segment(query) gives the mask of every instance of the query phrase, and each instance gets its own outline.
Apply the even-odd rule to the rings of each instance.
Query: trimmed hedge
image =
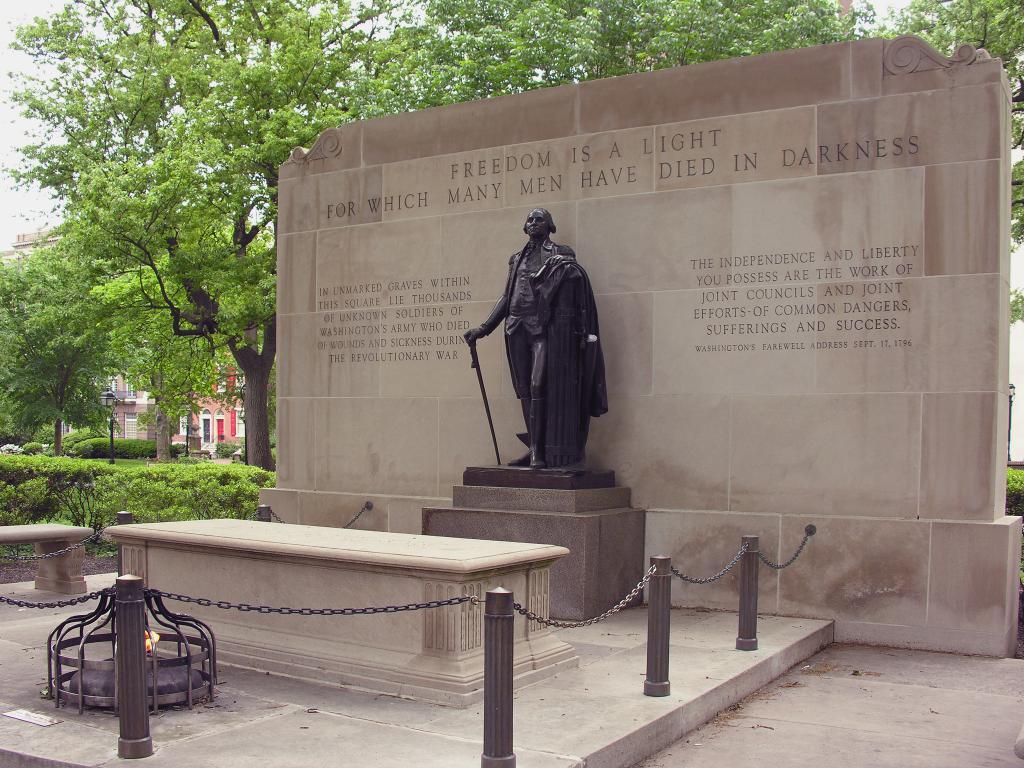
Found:
[[[68,451],[73,446],[80,442],[90,439],[101,438],[105,436],[101,433],[92,429],[84,429],[71,432],[63,436],[62,441],[63,450]]]
[[[237,442],[225,441],[216,443],[215,448],[215,455],[219,458],[231,458],[234,453],[243,447]]]
[[[35,456],[2,456],[0,460],[0,523],[5,525],[49,521],[61,521],[98,529],[113,522],[117,510],[131,511],[138,522],[205,519],[222,517],[247,518],[255,513],[260,488],[274,486],[275,473],[243,465],[190,464],[182,465],[169,463],[150,466],[119,466],[78,459]]]
[[[24,454],[29,455],[41,454],[43,451],[43,444],[39,442],[27,442],[22,447]]]
[[[114,439],[114,458],[132,459],[156,458],[156,441],[147,439],[122,439]],[[109,457],[110,447],[109,438],[89,438],[76,443],[67,450],[68,454],[76,457],[98,459]],[[172,457],[183,451],[183,446],[171,445]]]
[[[1007,474],[1006,499],[1006,514],[1020,516],[1024,516],[1024,470],[1008,469]]]

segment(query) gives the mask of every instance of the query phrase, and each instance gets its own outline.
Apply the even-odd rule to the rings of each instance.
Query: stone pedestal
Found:
[[[454,486],[452,507],[429,507],[423,509],[423,531],[426,535],[550,544],[569,548],[570,554],[553,564],[550,570],[550,610],[553,618],[576,620],[594,617],[614,605],[634,587],[644,572],[645,511],[631,508],[631,489],[614,485],[614,473],[555,470],[533,471],[501,467],[473,468],[464,471],[464,485]]]
[[[33,544],[35,555],[46,555],[59,551],[82,541],[93,534],[92,528],[54,524],[31,524],[0,527],[0,545]],[[81,546],[62,555],[45,559],[38,560],[35,584],[35,589],[71,595],[84,594],[87,588],[82,569],[85,553]]]

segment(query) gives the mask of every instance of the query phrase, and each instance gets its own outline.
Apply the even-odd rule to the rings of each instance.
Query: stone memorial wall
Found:
[[[558,225],[553,240],[573,246],[596,290],[608,375],[610,412],[592,423],[588,465],[613,471],[647,513],[647,551],[669,554],[690,574],[713,573],[735,552],[742,534],[758,534],[769,558],[785,559],[813,520],[820,532],[799,562],[783,573],[762,572],[760,606],[766,612],[837,619],[837,638],[994,654],[1013,652],[1020,525],[1003,514],[1006,433],[1009,245],[1008,89],[1001,63],[967,47],[946,59],[915,38],[845,43],[629,76],[350,124],[324,132],[309,151],[296,149],[280,171],[278,294],[279,486],[263,496],[285,520],[342,526],[370,499],[375,505],[359,525],[419,533],[421,508],[447,502],[465,467],[493,462],[493,449],[462,332],[482,322],[503,288],[510,256],[524,244],[523,222],[530,208],[545,205]],[[522,416],[511,387],[499,332],[479,344],[503,459],[518,455]],[[735,607],[735,581],[675,590],[677,604]]]

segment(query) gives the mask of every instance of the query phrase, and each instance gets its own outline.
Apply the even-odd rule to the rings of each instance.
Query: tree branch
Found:
[[[216,24],[212,18],[202,7],[197,0],[188,0],[189,5],[196,11],[205,22],[210,29],[214,40],[220,50],[224,53],[224,46],[222,41],[220,32]]]

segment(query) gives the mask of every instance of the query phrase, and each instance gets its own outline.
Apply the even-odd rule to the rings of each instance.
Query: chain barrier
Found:
[[[273,614],[311,616],[344,616],[394,613],[435,608],[462,604],[467,602],[475,604],[482,602],[478,596],[466,595],[452,598],[400,605],[377,606],[356,608],[306,608],[278,607],[200,598],[153,589],[146,589],[146,593],[166,599],[208,607],[245,612],[254,612],[262,614]]]
[[[617,604],[600,615],[589,619],[573,622],[555,620],[541,616],[525,608],[520,603],[513,603],[514,610],[531,621],[539,623],[545,626],[566,629],[573,629],[592,625],[604,620],[620,611],[629,605],[649,582],[656,570],[656,566],[652,565],[633,589]]]
[[[0,603],[6,604],[23,608],[37,608],[41,609],[62,608],[74,606],[97,599],[105,595],[113,596],[114,592],[114,588],[105,588],[105,589],[93,592],[73,598],[49,602],[33,602],[0,596]]]
[[[285,521],[273,511],[272,507],[270,511],[272,520],[279,523],[285,523]]]
[[[711,583],[720,579],[730,572],[741,559],[743,555],[747,552],[748,546],[745,542],[741,546],[731,561],[720,571],[712,576],[703,578],[691,577],[682,573],[674,566],[671,569],[672,574],[685,582],[698,585]]]
[[[788,560],[783,563],[776,563],[767,558],[760,552],[758,552],[758,557],[761,562],[770,568],[780,570],[790,566],[794,563],[801,554],[811,537],[816,534],[816,527],[812,524],[805,527],[805,534],[800,544],[794,553]]]
[[[83,540],[56,551],[43,554],[24,555],[8,554],[0,553],[0,560],[21,561],[36,561],[49,559],[58,557],[66,554],[84,546],[88,543],[98,541],[106,528],[99,530]]]

